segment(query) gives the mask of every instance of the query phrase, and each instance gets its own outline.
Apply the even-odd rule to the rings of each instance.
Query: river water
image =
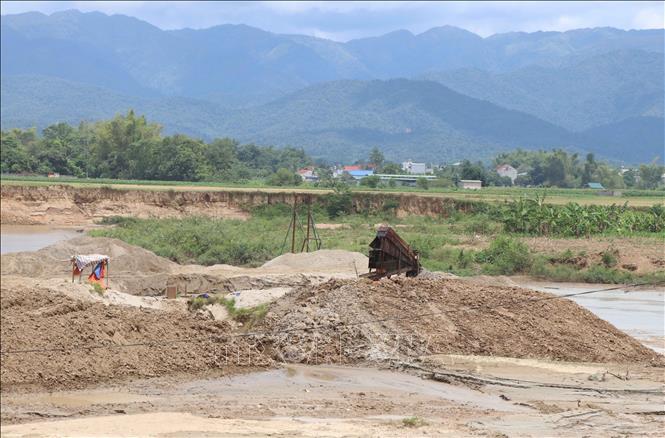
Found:
[[[34,225],[26,226],[2,225],[0,235],[0,254],[25,251],[35,251],[60,241],[82,235],[75,230],[71,229],[59,229],[46,226],[38,226]]]
[[[635,338],[656,351],[665,353],[665,289],[657,290],[643,290],[635,291],[622,289],[572,297],[571,299]],[[50,245],[54,243],[82,235],[74,229],[59,229],[46,226],[3,226],[1,226],[1,254],[23,251],[34,251]],[[542,291],[560,295],[607,288],[613,285],[587,285],[560,283],[524,283],[523,286]]]

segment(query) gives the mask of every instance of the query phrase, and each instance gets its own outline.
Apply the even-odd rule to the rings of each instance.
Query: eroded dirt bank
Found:
[[[290,192],[267,192],[259,190],[187,191],[139,189],[74,187],[69,185],[29,186],[3,184],[1,188],[1,223],[8,225],[88,225],[101,218],[118,215],[144,218],[151,217],[180,217],[196,215],[224,218],[246,218],[248,209],[255,206],[284,203],[293,204],[294,194]],[[356,193],[354,197],[354,208],[359,211],[382,208],[386,202],[397,205],[396,212],[398,216],[411,214],[426,215],[440,215],[452,211],[472,208],[473,202],[445,198],[390,194]],[[314,202],[321,202],[325,193],[307,193]]]

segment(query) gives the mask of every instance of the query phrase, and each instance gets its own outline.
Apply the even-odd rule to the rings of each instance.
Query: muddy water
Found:
[[[609,322],[619,329],[639,340],[644,344],[661,353],[665,353],[665,289],[661,288],[657,290],[639,290],[619,289],[578,296],[569,298],[578,304],[588,309],[601,318]],[[612,285],[583,285],[559,283],[531,283],[523,286],[558,295],[563,295],[613,287]]]
[[[32,225],[27,226],[9,225],[2,225],[0,235],[0,253],[2,254],[25,251],[35,251],[50,245],[59,241],[68,239],[81,235],[74,229],[59,229],[46,226]]]

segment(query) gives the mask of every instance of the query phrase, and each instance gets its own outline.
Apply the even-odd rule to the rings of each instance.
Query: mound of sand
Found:
[[[229,337],[233,330],[231,325],[186,312],[171,312],[103,304],[93,301],[79,300],[41,288],[15,287],[1,289],[0,296],[2,311],[0,317],[1,348],[3,352],[15,350],[48,350],[26,353],[2,354],[0,374],[2,391],[31,387],[79,387],[87,384],[130,377],[158,376],[171,373],[216,370],[232,372],[244,367],[268,366],[271,362],[245,339]],[[85,348],[102,345],[113,348]],[[119,346],[135,343],[142,344],[128,347]],[[64,347],[65,351],[47,351]]]
[[[349,271],[353,272],[357,269],[358,273],[363,273],[367,271],[368,259],[365,255],[360,253],[341,250],[320,250],[308,253],[288,253],[277,257],[265,263],[262,268],[293,270],[314,271],[346,272]]]
[[[145,249],[128,244],[118,239],[84,236],[56,243],[35,252],[23,252],[3,255],[1,265],[1,274],[41,277],[45,278],[60,277],[71,272],[70,256],[78,254],[104,254],[110,256],[110,271],[114,276],[134,273],[149,274],[169,272],[176,264]]]
[[[331,281],[314,288],[303,288],[295,290],[272,305],[261,329],[270,332],[263,339],[275,357],[289,361],[321,363],[328,362],[347,363],[413,358],[434,353],[536,358],[583,362],[623,362],[662,363],[664,358],[572,301],[563,299],[534,300],[553,296],[548,294],[515,287],[499,287],[475,284],[453,279],[399,279],[394,281],[385,279],[375,283],[367,280],[349,281]]]

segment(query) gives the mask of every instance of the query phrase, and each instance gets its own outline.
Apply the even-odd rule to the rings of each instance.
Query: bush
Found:
[[[330,218],[335,218],[344,214],[350,214],[353,209],[353,197],[347,185],[339,185],[335,187],[334,192],[325,196],[324,202],[326,206],[326,210]]]
[[[427,424],[422,418],[415,416],[411,416],[413,417],[407,417],[403,419],[402,420],[402,424],[406,427],[415,428],[423,426]]]
[[[476,261],[483,264],[483,270],[490,275],[509,275],[521,272],[527,272],[532,263],[532,259],[528,247],[523,243],[507,236],[500,236],[493,240],[488,248],[476,254]]]
[[[300,185],[302,182],[302,178],[297,174],[285,168],[279,168],[277,172],[272,175],[268,178],[268,182],[270,185],[281,186]]]
[[[418,178],[416,181],[417,187],[422,189],[427,190],[429,189],[429,183],[428,179],[424,178]]]
[[[493,220],[487,214],[477,214],[464,221],[463,229],[466,233],[484,235],[493,235],[502,231],[502,224]]]
[[[618,254],[619,256],[618,250],[614,249],[607,249],[601,253],[601,257],[604,267],[610,268],[616,266],[618,262]]]
[[[360,180],[360,185],[365,186],[372,188],[377,188],[380,182],[381,181],[379,176],[373,175],[371,175],[364,178]]]
[[[396,211],[399,207],[399,201],[398,201],[394,199],[387,199],[383,201],[382,210],[386,213],[390,214],[392,216],[396,215]]]

